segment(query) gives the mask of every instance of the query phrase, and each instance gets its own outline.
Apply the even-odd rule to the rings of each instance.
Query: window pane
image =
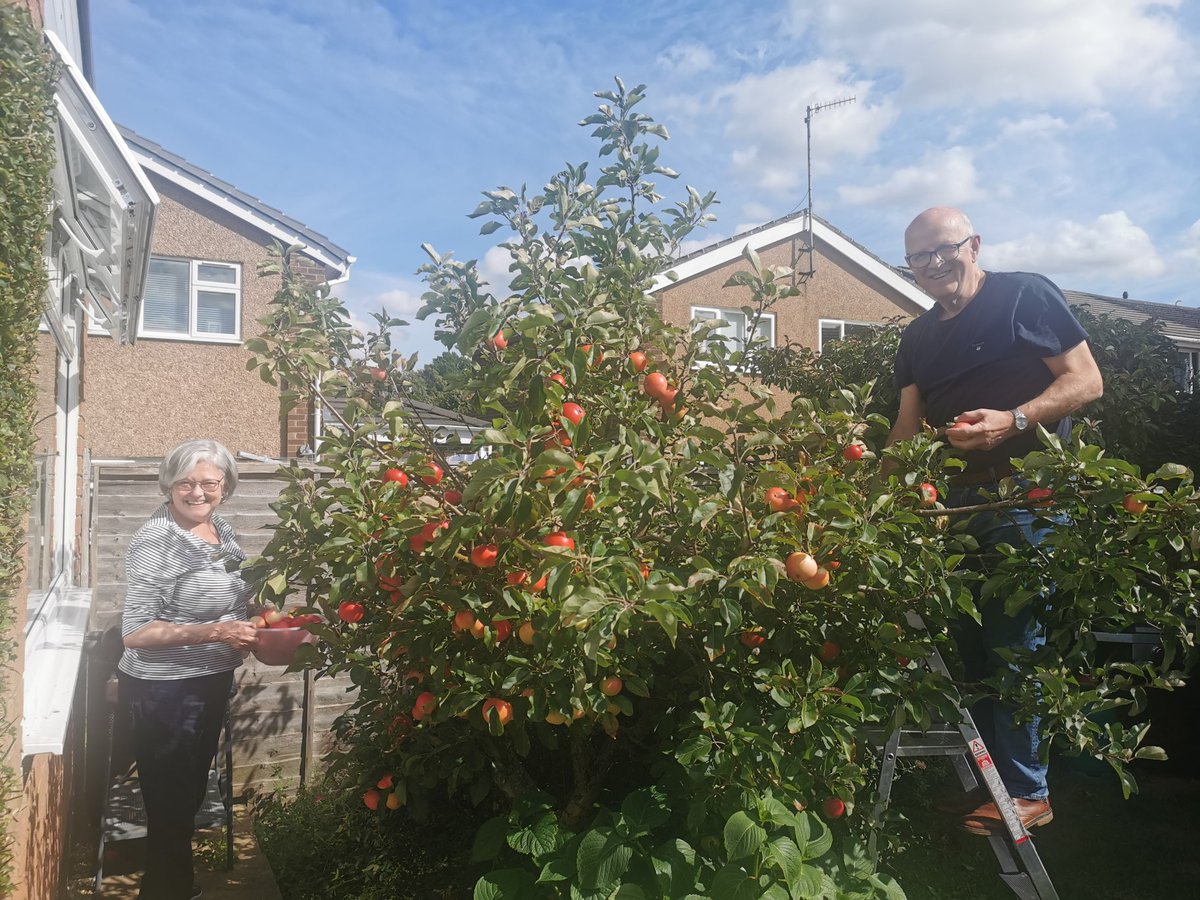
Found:
[[[841,323],[827,323],[821,324],[820,333],[820,346],[822,349],[829,344],[838,340],[842,337],[842,327]]]
[[[756,330],[756,336],[765,339],[765,343],[758,346],[775,347],[774,326],[774,319],[766,316],[759,320]]]
[[[143,329],[147,331],[188,333],[188,316],[190,263],[186,261],[152,258],[146,282],[143,309]]]
[[[199,281],[233,284],[237,284],[237,270],[232,266],[213,264],[199,263],[197,277]]]
[[[196,328],[197,333],[221,334],[233,336],[237,334],[236,323],[236,294],[212,291],[198,291],[197,297]]]
[[[844,323],[843,327],[845,336],[857,334],[870,334],[874,329],[872,325],[853,323]]]

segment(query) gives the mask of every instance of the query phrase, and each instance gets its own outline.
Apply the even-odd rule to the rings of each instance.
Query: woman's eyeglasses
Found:
[[[174,491],[183,494],[191,494],[197,486],[206,494],[216,493],[220,489],[224,479],[217,480],[204,480],[195,482],[187,480],[176,482],[173,486]]]

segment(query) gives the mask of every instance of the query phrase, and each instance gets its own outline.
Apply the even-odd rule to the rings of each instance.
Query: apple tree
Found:
[[[936,499],[957,464],[931,432],[884,452],[888,421],[871,410],[869,385],[784,402],[746,372],[748,347],[722,341],[715,322],[685,330],[663,324],[650,289],[687,236],[710,220],[715,197],[689,188],[669,203],[656,183],[677,176],[658,159],[665,128],[637,110],[645,91],[618,83],[584,123],[600,142],[600,169],[568,165],[540,189],[491,189],[473,214],[510,254],[510,285],[494,292],[473,263],[427,248],[423,317],[434,318],[439,340],[471,361],[462,384],[492,421],[475,439],[473,461],[453,466],[405,401],[415,363],[392,350],[383,313],[378,334],[357,335],[338,300],[287,277],[252,351],[265,378],[286,380],[290,397],[346,398],[338,426],[323,438],[317,468],[287,467],[276,532],[258,565],[267,602],[301,591],[328,621],[295,664],[350,676],[358,693],[335,727],[342,748],[330,761],[373,808],[434,816],[446,802],[488,804],[496,815],[478,832],[474,856],[486,866],[476,897],[903,897],[903,891],[865,852],[876,772],[873,744],[886,730],[952,719],[957,690],[999,693],[1045,716],[1053,738],[1118,765],[1147,751],[1142,727],[1094,726],[1085,714],[1105,706],[1142,703],[1146,687],[1178,684],[1192,644],[1198,540],[1192,473],[1171,466],[1148,477],[1092,448],[1063,446],[1049,437],[992,505],[1025,504],[1028,484],[1044,487],[1077,524],[1038,555],[1015,548],[984,573],[963,564],[972,542]],[[1020,672],[993,684],[958,686],[919,665],[932,646],[950,651],[945,627],[957,615],[977,615],[970,587],[1011,591],[1010,603],[1030,602],[1054,580],[1054,653],[1020,660]],[[1162,626],[1166,653],[1158,665],[1098,662],[1091,630],[1123,628],[1137,619]],[[732,278],[751,320],[797,294],[793,272],[765,266],[748,250],[746,272]],[[905,624],[910,609],[923,616],[927,630]],[[897,470],[880,475],[885,454]]]

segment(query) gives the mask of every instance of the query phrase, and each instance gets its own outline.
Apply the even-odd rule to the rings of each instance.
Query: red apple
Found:
[[[1123,508],[1132,515],[1139,516],[1145,512],[1148,507],[1147,503],[1139,499],[1136,494],[1126,494],[1122,502]]]
[[[549,380],[554,382],[565,388],[568,386],[565,378],[561,373],[554,373],[549,376]]]
[[[629,360],[635,371],[639,373],[644,371],[648,364],[648,360],[646,354],[640,351],[635,351],[629,354]]]
[[[342,621],[349,623],[355,623],[361,621],[366,613],[363,604],[353,601],[343,601],[338,608],[338,614]]]
[[[496,565],[499,553],[499,549],[497,545],[493,543],[475,546],[471,552],[471,560],[474,565],[480,568],[490,568]]]
[[[602,681],[600,687],[601,691],[605,696],[612,697],[620,693],[623,689],[623,683],[622,679],[616,676],[610,676]]]
[[[844,801],[836,797],[831,797],[822,802],[822,809],[826,816],[830,818],[839,818],[845,813],[846,807]]]
[[[428,474],[422,474],[421,479],[427,486],[436,486],[442,479],[444,475],[444,471],[441,466],[435,462],[429,461],[425,467],[428,471]]]
[[[574,425],[578,426],[585,417],[585,410],[579,405],[573,402],[563,403],[562,411],[562,415]]]
[[[503,330],[498,330],[495,335],[488,339],[487,343],[494,349],[498,351],[503,351],[508,345],[508,341],[504,334]]]
[[[748,648],[754,648],[762,646],[767,640],[765,636],[760,633],[748,631],[740,634],[740,642]]]
[[[506,640],[512,634],[512,625],[510,621],[506,620],[500,620],[492,623],[492,627],[495,637],[496,642],[500,643]]]
[[[512,719],[512,707],[509,702],[498,698],[490,698],[484,702],[482,709],[482,714],[485,721],[489,721],[490,714],[494,713],[496,719],[502,727],[508,724]]]
[[[407,487],[408,483],[408,476],[401,470],[397,468],[388,468],[384,474],[384,482],[397,482],[402,487]]]
[[[573,550],[575,549],[575,542],[565,532],[559,531],[548,533],[543,539],[543,545],[550,547],[558,547]]]
[[[666,376],[658,372],[653,372],[644,376],[643,383],[643,389],[645,393],[651,397],[656,399],[660,398],[669,386]]]
[[[920,485],[919,489],[922,506],[933,506],[937,501],[939,496],[936,486],[930,483],[926,482]]]
[[[819,574],[820,568],[816,560],[806,552],[797,551],[790,554],[786,559],[784,565],[787,577],[793,581],[804,582],[815,577]]]
[[[860,460],[863,456],[865,447],[857,441],[844,446],[842,453],[844,459],[848,461],[853,461]]]
[[[436,696],[432,692],[426,691],[420,694],[416,699],[412,711],[411,716],[414,721],[421,721],[430,716],[436,710],[438,703]]]
[[[832,661],[839,655],[841,650],[840,646],[837,642],[830,640],[826,640],[821,645],[819,653],[820,658],[826,662]]]
[[[444,502],[451,505],[458,506],[462,504],[463,498],[462,492],[452,489],[444,492],[443,497]]]

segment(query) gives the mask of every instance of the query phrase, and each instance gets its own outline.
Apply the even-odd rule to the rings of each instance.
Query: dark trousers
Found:
[[[120,701],[128,712],[135,760],[147,819],[146,864],[138,900],[187,900],[192,896],[194,876],[192,842],[195,817],[202,804],[232,684],[233,672],[175,680],[145,680],[120,673]]]

